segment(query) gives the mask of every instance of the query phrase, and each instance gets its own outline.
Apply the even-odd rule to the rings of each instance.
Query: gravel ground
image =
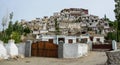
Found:
[[[39,57],[33,57],[21,59],[15,60],[4,60],[0,61],[0,65],[104,65],[107,59],[106,54],[105,56],[105,52],[99,52],[91,51],[93,52],[89,52],[88,56],[83,57],[79,58],[69,59],[63,59],[53,58]]]

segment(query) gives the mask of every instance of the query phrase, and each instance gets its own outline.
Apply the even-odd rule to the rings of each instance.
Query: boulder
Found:
[[[109,65],[120,65],[120,50],[114,50],[112,51],[107,51],[106,54],[108,59],[107,60],[106,64]]]

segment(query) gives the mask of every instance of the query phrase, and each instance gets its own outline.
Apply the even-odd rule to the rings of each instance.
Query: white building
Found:
[[[104,44],[104,39],[105,41],[104,36],[100,35],[102,36],[98,35],[94,35],[93,38],[93,40],[91,40],[89,35],[85,35],[75,36],[71,36],[59,35],[55,36],[57,35],[37,35],[37,38],[35,39],[40,39],[42,41],[48,41],[55,44],[59,44],[59,42],[66,43],[64,44],[69,44],[82,43],[87,43],[91,42],[96,43],[100,43]]]
[[[95,35],[93,38],[93,43],[102,44],[104,44],[104,39],[105,41],[104,36],[100,35]]]
[[[60,44],[58,43],[61,42],[61,41],[66,44],[70,44],[81,43],[89,43],[91,41],[89,36],[85,35],[77,36],[71,36],[59,35],[55,36],[57,35],[38,35],[37,34],[36,39],[40,39],[42,41],[48,41],[56,44]]]

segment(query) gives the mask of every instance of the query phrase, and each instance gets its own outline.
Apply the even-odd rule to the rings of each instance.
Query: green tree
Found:
[[[21,35],[17,32],[12,32],[11,37],[11,38],[15,40],[16,44],[17,43],[21,41],[20,38],[21,40]]]
[[[27,27],[25,28],[24,29],[25,36],[31,32],[31,30]]]
[[[115,10],[114,10],[117,23],[117,29],[116,27],[117,35],[117,40],[119,43],[119,37],[120,25],[120,0],[114,0],[115,2]]]
[[[109,32],[107,35],[106,39],[109,40],[116,40],[116,33],[114,32]]]
[[[19,33],[21,36],[24,32],[24,29],[21,24],[17,23],[19,22],[17,20],[14,25],[13,23],[13,31],[15,31]]]
[[[13,25],[12,20],[13,16],[13,12],[12,11],[9,15],[9,19],[10,19],[8,26],[8,30],[7,28],[6,31],[7,35],[9,35],[9,37],[13,30]]]
[[[10,19],[11,22],[13,17],[13,12],[11,12],[9,17]]]
[[[8,15],[4,16],[2,19],[2,23],[1,24],[3,27],[3,31],[0,35],[1,39],[2,40],[6,41],[8,39],[8,35],[7,37],[5,30],[5,26],[7,25],[8,19]]]
[[[58,18],[54,19],[55,23],[55,32],[57,36],[60,32],[59,28],[59,24],[57,20],[57,19]]]
[[[3,32],[4,32],[5,27],[7,24],[7,20],[8,22],[7,16],[4,16],[2,19],[2,20]]]
[[[17,20],[13,25],[12,20],[13,16],[13,12],[9,14],[11,15],[9,17],[10,19],[8,27],[4,32],[4,34],[2,33],[0,33],[0,40],[5,41],[3,42],[7,43],[9,39],[14,39],[16,41],[14,42],[18,42],[17,43],[21,41],[21,35],[25,35],[24,34],[26,35],[30,33],[30,29],[29,28],[25,28],[20,24],[19,24]],[[5,27],[6,23],[5,25],[6,19],[7,18],[3,18],[3,22],[4,22],[3,24]]]
[[[7,28],[5,32],[6,32],[6,34],[10,36],[13,30],[13,23],[11,22],[9,22],[8,28]]]

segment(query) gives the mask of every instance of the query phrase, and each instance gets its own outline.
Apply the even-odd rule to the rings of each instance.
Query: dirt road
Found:
[[[80,58],[70,59],[64,59],[52,58],[38,57],[34,57],[21,59],[15,60],[11,60],[7,61],[9,60],[0,61],[0,65],[104,65],[105,61],[106,63],[107,58],[105,54],[105,52],[90,52],[88,55],[88,56]]]

